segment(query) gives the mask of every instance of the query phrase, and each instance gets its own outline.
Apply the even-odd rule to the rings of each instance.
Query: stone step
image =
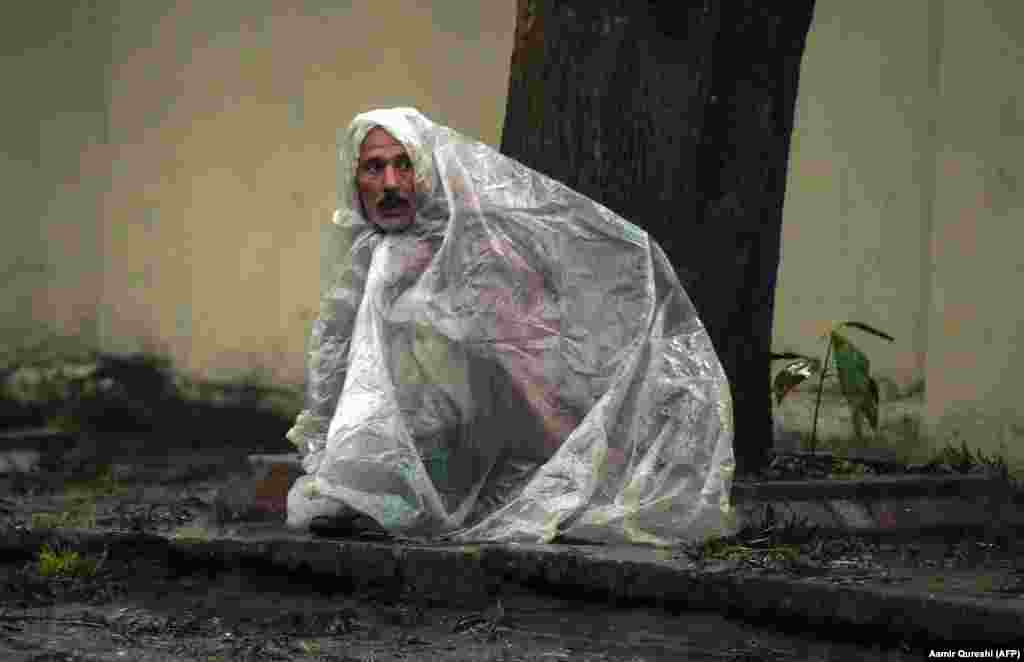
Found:
[[[54,448],[64,448],[74,445],[76,440],[75,435],[59,429],[46,427],[39,427],[35,428],[23,428],[0,430],[0,451],[9,450],[22,450],[26,449],[41,450],[46,450]]]
[[[742,526],[749,526],[754,528],[787,527],[813,529],[816,536],[850,535],[912,537],[917,535],[974,532],[1015,532],[1024,528],[1024,509],[1012,502],[1000,501],[984,496],[967,497],[927,497],[862,501],[839,499],[826,499],[791,501],[752,501],[737,503],[736,508]]]
[[[1005,484],[982,475],[953,475],[949,476],[885,476],[845,480],[773,481],[737,483],[733,486],[733,501],[742,525],[763,528],[788,525],[813,528],[822,536],[855,534],[912,536],[921,533],[940,533],[946,530],[981,529],[995,527],[1024,527],[1024,505],[1009,498]],[[286,502],[287,491],[294,479],[303,473],[300,455],[296,454],[250,455],[249,462],[253,468],[260,500],[268,506],[279,508]]]
[[[1005,486],[989,476],[980,474],[926,476],[881,476],[851,479],[805,480],[790,480],[735,482],[731,493],[736,501],[751,501],[843,499],[874,499],[928,497],[963,497],[995,494],[1005,490]]]

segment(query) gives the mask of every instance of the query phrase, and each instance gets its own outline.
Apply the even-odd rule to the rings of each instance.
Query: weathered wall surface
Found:
[[[3,121],[0,125],[0,189],[3,193],[3,238],[0,247],[0,344],[6,347],[28,340],[47,327],[58,326],[70,335],[81,335],[86,342],[95,342],[97,331],[96,309],[103,258],[95,199],[107,187],[106,167],[102,159],[106,116],[106,64],[109,60],[110,16],[105,7],[74,3],[28,3],[0,23],[0,78],[3,82]]]
[[[819,0],[805,56],[787,192],[773,345],[777,349],[822,355],[821,333],[830,322],[852,319],[875,325],[897,337],[893,345],[852,330],[849,334],[871,358],[873,371],[888,383],[882,394],[893,396],[926,385],[921,424],[927,448],[961,440],[986,452],[999,451],[1024,464],[1024,420],[1019,393],[1024,389],[1024,309],[1016,302],[1024,285],[1024,260],[1019,249],[1024,237],[1024,196],[1019,172],[1024,171],[1024,5],[1008,0],[975,2],[917,0],[887,5]]]
[[[231,2],[121,2],[113,38],[110,101],[110,143],[115,154],[109,195],[102,201],[107,259],[104,271],[102,318],[109,346],[157,343],[189,369],[232,374],[259,367],[284,382],[300,382],[308,324],[317,309],[321,240],[335,203],[336,137],[355,113],[379,106],[412,105],[491,144],[499,143],[515,9],[423,3]]]
[[[1024,95],[1024,5],[1013,0],[991,0],[967,4],[951,1],[943,3],[940,99],[935,110],[937,130],[936,185],[932,232],[928,246],[931,254],[931,293],[926,351],[927,398],[925,416],[928,432],[939,439],[958,437],[989,452],[1003,449],[1024,466],[1024,306],[1021,302],[1024,289]]]
[[[803,63],[786,193],[781,265],[778,278],[773,345],[779,351],[794,351],[821,356],[825,345],[821,336],[834,321],[857,320],[876,326],[898,339],[895,344],[852,330],[849,337],[867,353],[875,370],[904,392],[923,377],[925,264],[934,163],[930,119],[935,95],[932,86],[934,59],[929,49],[930,29],[926,20],[932,0],[910,0],[886,7],[882,21],[876,4],[818,0]]]

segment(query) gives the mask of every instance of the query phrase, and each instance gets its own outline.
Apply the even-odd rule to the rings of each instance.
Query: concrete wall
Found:
[[[110,15],[101,7],[78,3],[26,3],[0,23],[0,78],[3,82],[3,120],[0,124],[0,179],[4,202],[3,240],[0,244],[0,343],[4,348],[28,341],[54,325],[70,335],[82,335],[84,342],[96,342],[96,309],[103,258],[95,199],[107,187],[107,170],[102,158],[107,105],[105,64],[109,61]]]
[[[308,324],[317,309],[321,234],[335,205],[336,135],[356,113],[375,107],[410,104],[495,146],[499,142],[514,24],[513,3],[424,3],[411,0],[387,4],[332,2],[136,2],[120,2],[112,48],[109,139],[115,154],[109,195],[102,201],[107,259],[104,272],[102,319],[107,346],[162,345],[188,369],[234,374],[258,367],[282,382],[300,382]]]
[[[929,51],[929,25],[925,18],[934,0],[908,0],[886,7],[881,21],[877,4],[819,0],[803,63],[785,200],[781,262],[777,288],[773,346],[779,351],[794,351],[821,356],[824,349],[823,333],[835,322],[854,320],[874,325],[898,339],[895,344],[852,330],[848,336],[867,353],[875,370],[905,392],[924,376],[924,275],[934,163],[929,119],[934,101],[930,72],[934,66]]]
[[[1024,312],[1017,293],[1024,288],[1024,263],[1020,249],[1024,236],[1024,192],[1020,174],[1024,167],[1024,6],[1013,0],[958,1],[918,0],[884,4],[818,0],[803,66],[786,201],[773,348],[821,355],[824,346],[819,337],[831,322],[852,319],[875,325],[897,337],[894,345],[851,330],[849,335],[870,356],[873,371],[888,385],[883,395],[898,396],[924,383],[921,450],[963,441],[986,452],[1000,451],[1024,469],[1024,348]]]
[[[931,294],[926,351],[927,404],[925,414],[929,434],[941,439],[959,437],[988,451],[1004,450],[1024,464],[1024,306],[1021,302],[1024,285],[1024,5],[1013,0],[989,0],[972,4],[951,1],[943,3],[941,67],[939,81],[940,98],[936,108],[937,134],[936,186],[931,241]]]

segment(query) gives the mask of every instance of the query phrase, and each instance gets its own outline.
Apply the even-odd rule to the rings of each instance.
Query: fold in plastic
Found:
[[[326,292],[310,337],[306,407],[287,436],[303,453],[306,472],[289,494],[289,524],[303,528],[313,516],[358,510],[401,536],[460,541],[548,542],[559,534],[593,541],[668,544],[732,533],[736,527],[729,496],[734,471],[732,402],[727,379],[705,330],[663,251],[646,233],[585,196],[405,107],[364,113],[353,120],[340,151],[338,231],[349,233],[351,249]],[[398,235],[378,232],[363,217],[354,181],[358,150],[370,128],[383,127],[406,147],[416,170],[417,219],[412,228]]]

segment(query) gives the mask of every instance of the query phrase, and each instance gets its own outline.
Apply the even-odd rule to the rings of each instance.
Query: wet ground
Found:
[[[918,659],[889,641],[884,649],[828,641],[835,633],[784,632],[706,612],[673,613],[656,607],[615,605],[540,594],[507,584],[483,613],[447,604],[429,604],[414,595],[354,592],[333,578],[283,572],[273,567],[208,568],[180,558],[104,558],[94,578],[43,578],[36,557],[0,559],[0,659],[16,661],[197,660],[330,660],[352,662],[402,660],[651,662],[658,660],[770,661],[775,660],[893,660]],[[230,530],[233,520],[255,497],[247,487],[247,465],[241,457],[194,453],[149,465],[129,468],[114,457],[111,473],[80,485],[60,476],[35,475],[0,487],[10,497],[0,500],[0,518],[5,526],[32,526],[33,515],[69,516],[99,528],[146,531],[166,535],[211,535]]]
[[[326,578],[268,568],[210,568],[167,558],[105,558],[93,578],[41,578],[34,558],[0,558],[0,660],[207,660],[335,660],[364,662],[390,660],[618,660],[634,662],[661,660],[921,660],[923,650],[886,642],[887,648],[830,641],[855,636],[850,632],[834,632],[780,631],[780,623],[755,625],[704,612],[675,613],[654,607],[615,605],[540,594],[506,585],[485,612],[426,602],[414,595],[357,593]],[[117,457],[101,458],[112,470],[107,477],[69,495],[69,476],[43,472],[28,478],[0,479],[0,526],[33,526],[33,516],[47,515],[60,526],[88,523],[89,527],[203,536],[224,534],[261,495],[252,493],[245,453],[291,451],[278,447],[290,422],[240,408],[181,406],[155,424],[149,409],[132,400],[122,419],[151,421],[148,429],[174,429],[174,438],[157,440],[147,433],[116,440]],[[928,590],[1006,594],[1012,600],[1024,595],[1024,583],[1006,582],[1009,572],[994,572],[1021,555],[986,541],[885,548],[859,540],[807,545],[789,569],[837,583],[934,582],[928,564],[943,563],[946,584]],[[825,477],[836,471],[831,462],[785,460],[761,478]],[[848,433],[844,405],[824,406],[818,430],[820,439]],[[915,411],[882,406],[883,428],[912,431]],[[712,561],[737,570],[768,568],[779,563],[759,553],[731,561]],[[982,587],[975,572],[957,584],[957,564],[991,564],[993,575]],[[89,446],[84,453],[53,456],[66,471],[74,463],[89,464],[90,454],[110,445]],[[245,440],[220,451],[190,440],[201,438]],[[125,373],[125,393],[145,393],[145,384]],[[111,408],[104,404],[90,420],[112,421]],[[803,415],[811,409],[794,395],[786,400]],[[809,429],[809,415],[792,422],[796,430]],[[161,395],[167,386],[154,377],[153,394]],[[144,455],[153,460],[144,471],[136,464]],[[46,465],[41,454],[31,462]]]
[[[917,660],[917,655],[781,633],[701,612],[671,613],[655,608],[628,608],[550,597],[508,588],[483,613],[421,602],[413,595],[352,594],[323,577],[278,573],[268,568],[213,570],[142,559],[106,559],[93,579],[47,579],[40,577],[34,561],[0,563],[0,659],[13,661],[202,660],[327,660],[356,662],[403,660],[484,661],[593,661],[652,662],[658,660],[770,661],[775,660]]]
[[[886,641],[873,648],[850,641],[853,632],[809,632],[792,623],[749,623],[706,612],[674,613],[661,608],[610,604],[541,594],[507,584],[485,612],[425,602],[413,595],[355,593],[332,578],[282,573],[278,568],[208,568],[166,558],[106,558],[93,580],[42,578],[32,558],[0,558],[0,660],[335,660],[367,662],[389,660],[596,660],[642,662],[657,660],[920,660],[920,644],[900,647],[900,641]],[[78,520],[57,525],[199,537],[229,535],[236,522],[254,517],[251,507],[260,500],[245,453],[230,449],[162,453],[155,458],[150,445],[123,440],[117,456],[102,458],[107,472],[84,482],[66,474],[45,471],[0,481],[0,526],[36,526],[40,516]],[[991,541],[937,541],[895,545],[852,539],[804,541],[797,558],[775,559],[770,552],[745,553],[742,560],[709,560],[727,571],[787,571],[839,584],[927,584],[927,591],[1024,597],[1024,575],[1014,571],[1023,551]],[[808,473],[808,461],[776,468],[798,474]],[[935,567],[942,567],[943,585],[935,585]]]

